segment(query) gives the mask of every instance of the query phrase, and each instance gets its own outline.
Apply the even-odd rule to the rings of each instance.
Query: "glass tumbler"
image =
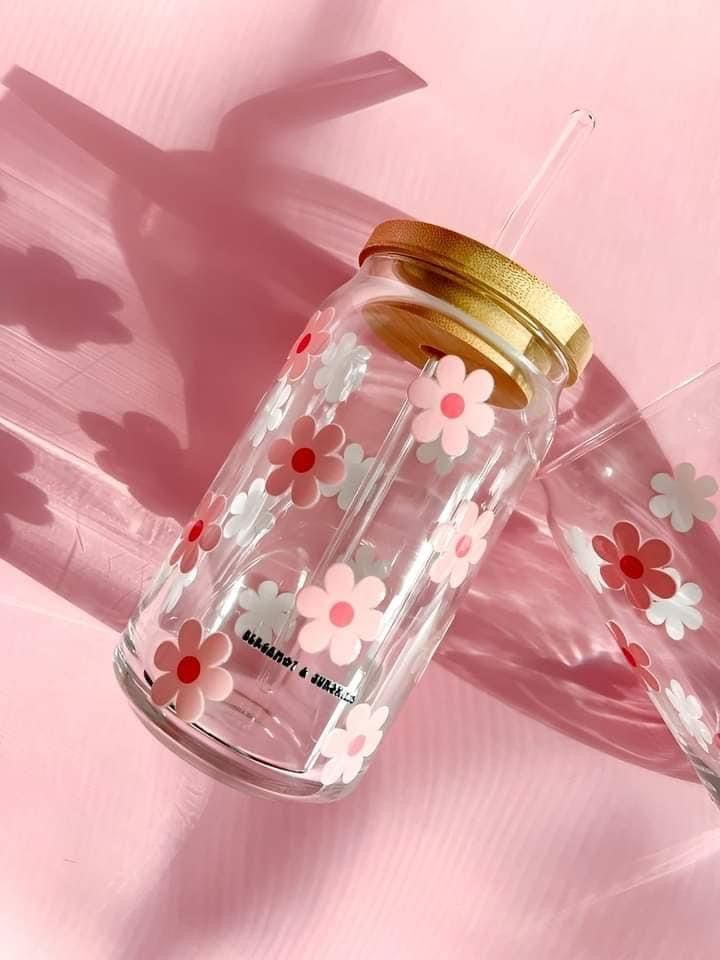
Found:
[[[470,580],[546,452],[553,434],[559,393],[580,374],[592,351],[587,331],[572,309],[541,281],[496,251],[441,227],[410,221],[390,221],[377,227],[361,253],[359,273],[321,306],[297,337],[279,373],[142,600],[115,652],[115,669],[123,689],[149,728],[182,756],[225,781],[264,794],[316,800],[338,799],[353,787],[449,627]]]
[[[554,538],[587,588],[591,590],[621,655],[647,689],[650,698],[714,800],[720,804],[720,630],[718,480],[720,476],[720,366],[716,366],[560,459],[545,471],[543,482],[549,501],[549,519]]]

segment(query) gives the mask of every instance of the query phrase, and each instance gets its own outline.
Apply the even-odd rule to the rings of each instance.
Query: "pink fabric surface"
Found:
[[[4,826],[0,942],[4,958],[101,957],[105,960],[185,958],[393,958],[573,958],[711,956],[716,942],[717,861],[720,839],[716,811],[700,788],[613,759],[526,719],[434,666],[393,728],[360,790],[340,804],[316,807],[251,799],[215,783],[176,758],[143,729],[118,695],[108,662],[114,641],[112,632],[11,568],[2,568],[3,670],[0,680]]]
[[[396,725],[359,793],[335,808],[301,808],[248,800],[208,781],[163,750],[137,724],[115,688],[109,664],[114,635],[315,304],[349,275],[356,252],[374,223],[401,211],[491,240],[569,110],[581,103],[599,114],[598,132],[549,202],[519,258],[564,293],[592,328],[599,358],[566,403],[556,454],[718,357],[715,265],[720,219],[712,213],[720,116],[715,93],[719,15],[708,3],[501,4],[413,0],[413,4],[231,0],[108,4],[27,0],[4,11],[0,63],[10,92],[0,101],[0,545],[5,669],[0,676],[0,746],[5,834],[0,945],[9,957],[509,957],[706,957],[718,939],[712,904],[718,883],[716,815],[667,735],[618,662],[590,601],[580,595],[548,537],[541,490],[533,489],[476,587],[439,660],[470,683],[433,667]]]

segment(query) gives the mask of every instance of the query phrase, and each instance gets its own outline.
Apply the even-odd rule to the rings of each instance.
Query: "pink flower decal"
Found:
[[[350,664],[359,656],[363,642],[371,642],[376,639],[380,628],[382,613],[375,609],[384,599],[386,592],[383,582],[377,576],[366,576],[356,582],[354,572],[348,564],[338,562],[328,569],[324,578],[324,588],[313,585],[304,588],[299,592],[296,605],[299,613],[310,621],[300,629],[298,637],[299,646],[308,653],[317,653],[329,648],[330,659],[338,665]]]
[[[219,666],[229,658],[232,648],[231,641],[224,633],[212,633],[203,640],[201,623],[195,619],[185,621],[179,631],[177,644],[171,641],[163,641],[155,651],[154,665],[163,672],[155,681],[151,689],[151,701],[158,707],[167,706],[174,698],[176,715],[183,721],[196,722],[204,712],[206,699],[217,701],[225,700],[232,692],[233,684],[231,673]]]
[[[389,709],[384,706],[373,711],[369,703],[355,705],[347,714],[345,729],[335,728],[323,739],[319,752],[330,760],[321,771],[321,782],[327,786],[340,779],[346,784],[355,779],[361,770],[364,759],[375,751],[383,736],[382,727],[388,717]]]
[[[493,427],[495,417],[493,409],[486,403],[494,388],[494,379],[487,370],[475,370],[466,376],[465,366],[461,358],[449,354],[440,360],[432,377],[422,375],[411,383],[408,390],[409,403],[423,411],[414,417],[411,428],[412,435],[418,443],[429,443],[441,437],[442,450],[450,457],[461,456],[468,450],[469,432],[479,437],[487,435]]]
[[[314,419],[310,416],[302,416],[296,420],[291,433],[291,439],[277,439],[270,445],[268,453],[270,463],[276,466],[267,478],[266,491],[275,497],[290,489],[293,503],[298,507],[307,508],[314,506],[320,498],[320,484],[341,484],[345,477],[346,469],[344,459],[335,452],[345,443],[345,432],[339,425],[329,424],[318,431]]]
[[[432,546],[439,555],[430,567],[430,579],[436,583],[441,583],[448,579],[451,587],[456,588],[467,578],[471,566],[477,564],[485,552],[487,544],[485,537],[493,523],[494,515],[489,509],[480,514],[476,503],[466,500],[459,504],[450,523],[439,524],[431,539]]]
[[[667,600],[675,594],[677,586],[672,576],[658,568],[668,565],[672,558],[672,550],[663,540],[650,539],[641,545],[639,530],[631,523],[622,521],[613,526],[613,540],[603,536],[595,536],[592,541],[593,549],[605,563],[600,569],[600,575],[607,586],[614,590],[624,589],[627,599],[635,608],[645,610],[651,606],[651,594]]]
[[[289,381],[295,381],[302,377],[308,368],[311,358],[322,354],[329,342],[330,336],[325,328],[331,321],[334,315],[334,308],[328,308],[322,312],[318,311],[313,315],[304,329],[291,348],[287,359],[278,376],[279,380],[286,376]]]
[[[209,491],[203,499],[195,513],[184,529],[183,533],[170,558],[171,566],[180,561],[179,569],[184,575],[194,568],[198,560],[200,551],[208,552],[214,549],[220,541],[221,535],[221,526],[215,522],[224,511],[227,499],[223,496],[215,496]]]
[[[608,626],[619,648],[628,664],[633,668],[648,688],[656,692],[660,691],[660,685],[657,679],[650,671],[651,660],[645,649],[640,644],[633,642],[628,642],[621,628],[614,621],[609,621]]]

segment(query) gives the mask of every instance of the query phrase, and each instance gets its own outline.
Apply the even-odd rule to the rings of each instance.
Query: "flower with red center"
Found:
[[[649,655],[640,644],[633,642],[628,642],[621,628],[614,621],[609,621],[608,626],[617,644],[625,659],[630,666],[643,681],[648,688],[656,692],[660,691],[660,685],[658,681],[649,669],[651,662]]]
[[[279,380],[286,376],[289,381],[295,381],[302,377],[308,368],[311,358],[322,354],[329,342],[330,336],[325,327],[331,322],[334,315],[334,308],[329,308],[322,311],[317,311],[311,318],[303,331],[295,341],[282,368],[278,377]]]
[[[619,522],[613,527],[613,540],[603,536],[595,536],[592,541],[593,549],[605,563],[599,570],[604,583],[612,590],[624,590],[627,598],[634,607],[645,610],[651,606],[651,594],[666,600],[675,594],[677,586],[672,576],[661,569],[672,561],[672,550],[663,540],[650,539],[641,545],[639,530],[630,522]]]
[[[478,563],[488,546],[485,537],[493,522],[494,516],[493,511],[487,510],[480,515],[478,505],[472,501],[462,501],[458,506],[450,523],[439,524],[431,539],[432,546],[439,555],[431,565],[429,575],[431,580],[437,584],[449,579],[450,586],[454,588],[460,585],[467,577],[471,567]]]
[[[220,541],[221,535],[221,527],[216,521],[224,511],[227,499],[222,495],[216,496],[209,491],[203,499],[195,513],[184,529],[179,541],[170,557],[170,564],[173,565],[180,560],[179,568],[182,573],[187,573],[194,568],[198,560],[200,551],[208,552],[214,549]]]
[[[430,443],[440,437],[442,449],[449,457],[459,457],[467,451],[470,433],[480,437],[487,435],[493,427],[495,417],[493,409],[486,403],[494,388],[494,379],[487,370],[476,370],[467,375],[464,363],[460,357],[448,354],[439,361],[432,377],[422,375],[412,382],[408,389],[408,401],[422,411],[414,417],[411,427],[412,436],[419,443]]]
[[[301,416],[293,426],[290,440],[284,438],[276,440],[270,445],[268,452],[269,462],[277,467],[268,476],[265,486],[267,492],[275,497],[290,489],[292,501],[297,507],[306,508],[314,506],[320,498],[320,484],[341,484],[345,477],[346,468],[343,458],[336,453],[346,440],[344,430],[336,424],[329,424],[318,431],[314,419],[310,416]]]
[[[203,640],[201,623],[195,619],[188,619],[179,630],[177,642],[163,641],[155,651],[154,664],[157,669],[163,671],[153,684],[151,691],[151,700],[157,707],[164,707],[174,700],[176,714],[182,721],[196,722],[203,715],[206,700],[219,701],[225,700],[232,692],[233,684],[231,673],[219,666],[229,658],[232,650],[231,642],[225,634],[217,632],[209,635]]]
[[[360,772],[365,758],[369,756],[375,751],[383,736],[382,728],[390,711],[384,706],[373,711],[369,703],[356,704],[348,713],[344,729],[336,727],[321,741],[320,754],[328,759],[321,772],[321,782],[327,786],[341,779],[345,785],[355,779]]]
[[[366,576],[356,582],[355,575],[351,567],[344,563],[335,563],[327,571],[324,578],[324,588],[314,585],[303,588],[298,594],[296,606],[299,613],[309,621],[300,630],[298,640],[300,647],[308,653],[317,653],[329,648],[330,659],[340,666],[351,663],[359,656],[363,642],[369,643],[377,639],[383,613],[375,609],[384,599],[386,591],[383,583],[377,576]]]

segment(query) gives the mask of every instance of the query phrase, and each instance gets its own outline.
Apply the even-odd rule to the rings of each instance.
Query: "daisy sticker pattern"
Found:
[[[357,777],[361,770],[365,759],[375,752],[383,737],[383,727],[389,714],[388,708],[383,706],[373,710],[369,703],[356,704],[348,713],[344,729],[337,727],[330,732],[321,743],[320,754],[328,759],[321,772],[321,781],[323,785],[328,786],[340,780],[346,785]]]
[[[674,579],[663,569],[672,560],[672,549],[661,539],[649,539],[642,543],[639,530],[631,523],[623,521],[613,526],[612,539],[602,536],[595,536],[592,541],[593,548],[600,559],[604,562],[600,569],[600,574],[606,586],[613,590],[623,590],[629,602],[638,609],[647,610],[651,603],[651,594],[666,600],[673,596],[677,588]]]
[[[484,511],[481,515],[477,504],[472,501],[463,501],[458,506],[450,523],[439,524],[431,539],[431,544],[438,555],[430,567],[430,579],[437,584],[447,580],[452,588],[458,587],[467,577],[471,567],[478,563],[486,550],[487,544],[485,537],[492,525],[494,518],[492,511]]]
[[[278,585],[275,581],[267,580],[260,583],[257,590],[247,589],[241,592],[237,599],[238,607],[244,611],[236,620],[234,628],[236,635],[241,638],[247,630],[262,635],[278,635],[286,622],[294,602],[294,595],[288,592],[280,593]]]
[[[430,443],[440,437],[442,451],[450,457],[459,457],[468,450],[469,436],[484,437],[491,431],[495,420],[494,410],[486,403],[494,390],[494,379],[487,370],[476,370],[466,375],[464,361],[459,356],[447,355],[439,361],[432,376],[421,375],[411,383],[408,389],[408,401],[422,411],[415,416],[411,425],[412,436],[419,443]]]
[[[665,689],[665,693],[686,733],[695,740],[698,745],[707,753],[714,737],[703,719],[703,708],[698,698],[692,694],[686,693],[678,679],[672,679],[669,687]]]
[[[302,377],[308,368],[311,359],[323,353],[329,343],[330,337],[326,327],[332,320],[334,316],[334,308],[329,308],[322,311],[317,311],[311,318],[302,332],[292,345],[286,361],[281,370],[278,379],[286,378],[293,383]]]
[[[340,483],[333,485],[321,484],[320,490],[324,497],[337,497],[337,506],[344,511],[348,509],[360,487],[375,463],[375,457],[365,457],[363,447],[357,443],[352,443],[347,446],[343,452],[343,459],[345,466],[345,477]]]
[[[268,508],[274,502],[274,498],[268,495],[265,488],[265,479],[257,478],[252,481],[248,490],[236,495],[231,502],[228,515],[223,528],[223,534],[226,539],[233,539],[239,544],[243,544],[253,541],[260,535],[268,532],[274,524],[274,517]]]
[[[668,636],[672,639],[678,641],[684,638],[686,629],[694,631],[700,628],[703,624],[703,615],[697,607],[703,596],[702,590],[698,584],[691,582],[683,583],[680,573],[673,568],[668,567],[664,570],[674,581],[676,585],[676,593],[668,599],[654,599],[646,612],[647,620],[655,626],[663,625]]]
[[[337,403],[347,400],[352,393],[360,387],[366,373],[371,353],[366,347],[357,345],[357,336],[353,333],[345,333],[337,343],[331,344],[321,357],[321,366],[315,376],[314,386],[324,391],[325,400],[329,403]]]
[[[297,597],[297,611],[309,621],[301,629],[298,635],[298,641],[301,648],[308,653],[318,653],[327,649],[334,664],[343,665],[354,662],[360,654],[363,643],[371,643],[377,639],[383,614],[375,608],[385,599],[386,589],[382,581],[376,576],[367,576],[357,580],[351,567],[343,562],[329,566],[324,578],[324,587],[313,585],[302,588]]]
[[[330,424],[318,430],[314,417],[306,415],[297,419],[292,427],[291,438],[275,440],[269,447],[268,459],[275,467],[266,479],[265,488],[270,495],[278,496],[289,490],[293,504],[301,508],[313,507],[320,498],[320,483],[335,485],[343,483],[346,473],[346,467],[343,459],[337,452],[345,442],[345,432],[338,424]]]
[[[172,566],[179,562],[179,571],[185,575],[194,568],[198,561],[201,552],[209,552],[215,549],[221,539],[221,528],[217,522],[226,507],[226,499],[223,495],[216,496],[211,492],[207,492],[197,510],[184,529],[179,541],[172,553],[169,561]]]
[[[251,435],[251,442],[253,447],[258,447],[267,434],[277,429],[286,415],[288,402],[292,392],[290,384],[283,379],[270,391],[259,406],[258,411]]]
[[[614,621],[609,621],[608,626],[618,646],[626,661],[648,688],[657,693],[660,689],[660,685],[657,679],[650,670],[651,660],[645,648],[635,642],[629,642],[621,628]]]
[[[685,533],[691,530],[696,519],[707,523],[715,517],[718,508],[708,500],[718,492],[718,483],[711,475],[697,477],[695,467],[687,462],[678,465],[671,474],[665,473],[656,473],[651,480],[651,487],[658,494],[649,500],[649,508],[653,515],[662,519],[669,517],[674,531]]]
[[[196,722],[204,713],[206,700],[224,701],[234,689],[231,674],[219,665],[229,659],[232,649],[231,642],[225,634],[217,632],[203,638],[202,626],[197,619],[189,619],[184,622],[178,633],[177,642],[163,641],[156,650],[154,656],[154,666],[162,672],[151,687],[151,700],[157,707],[165,707],[174,701],[175,711],[179,719],[189,722]]]
[[[602,559],[594,550],[591,539],[578,527],[574,526],[563,533],[564,538],[570,549],[574,561],[577,567],[588,579],[597,593],[602,593],[605,583],[601,575]]]

